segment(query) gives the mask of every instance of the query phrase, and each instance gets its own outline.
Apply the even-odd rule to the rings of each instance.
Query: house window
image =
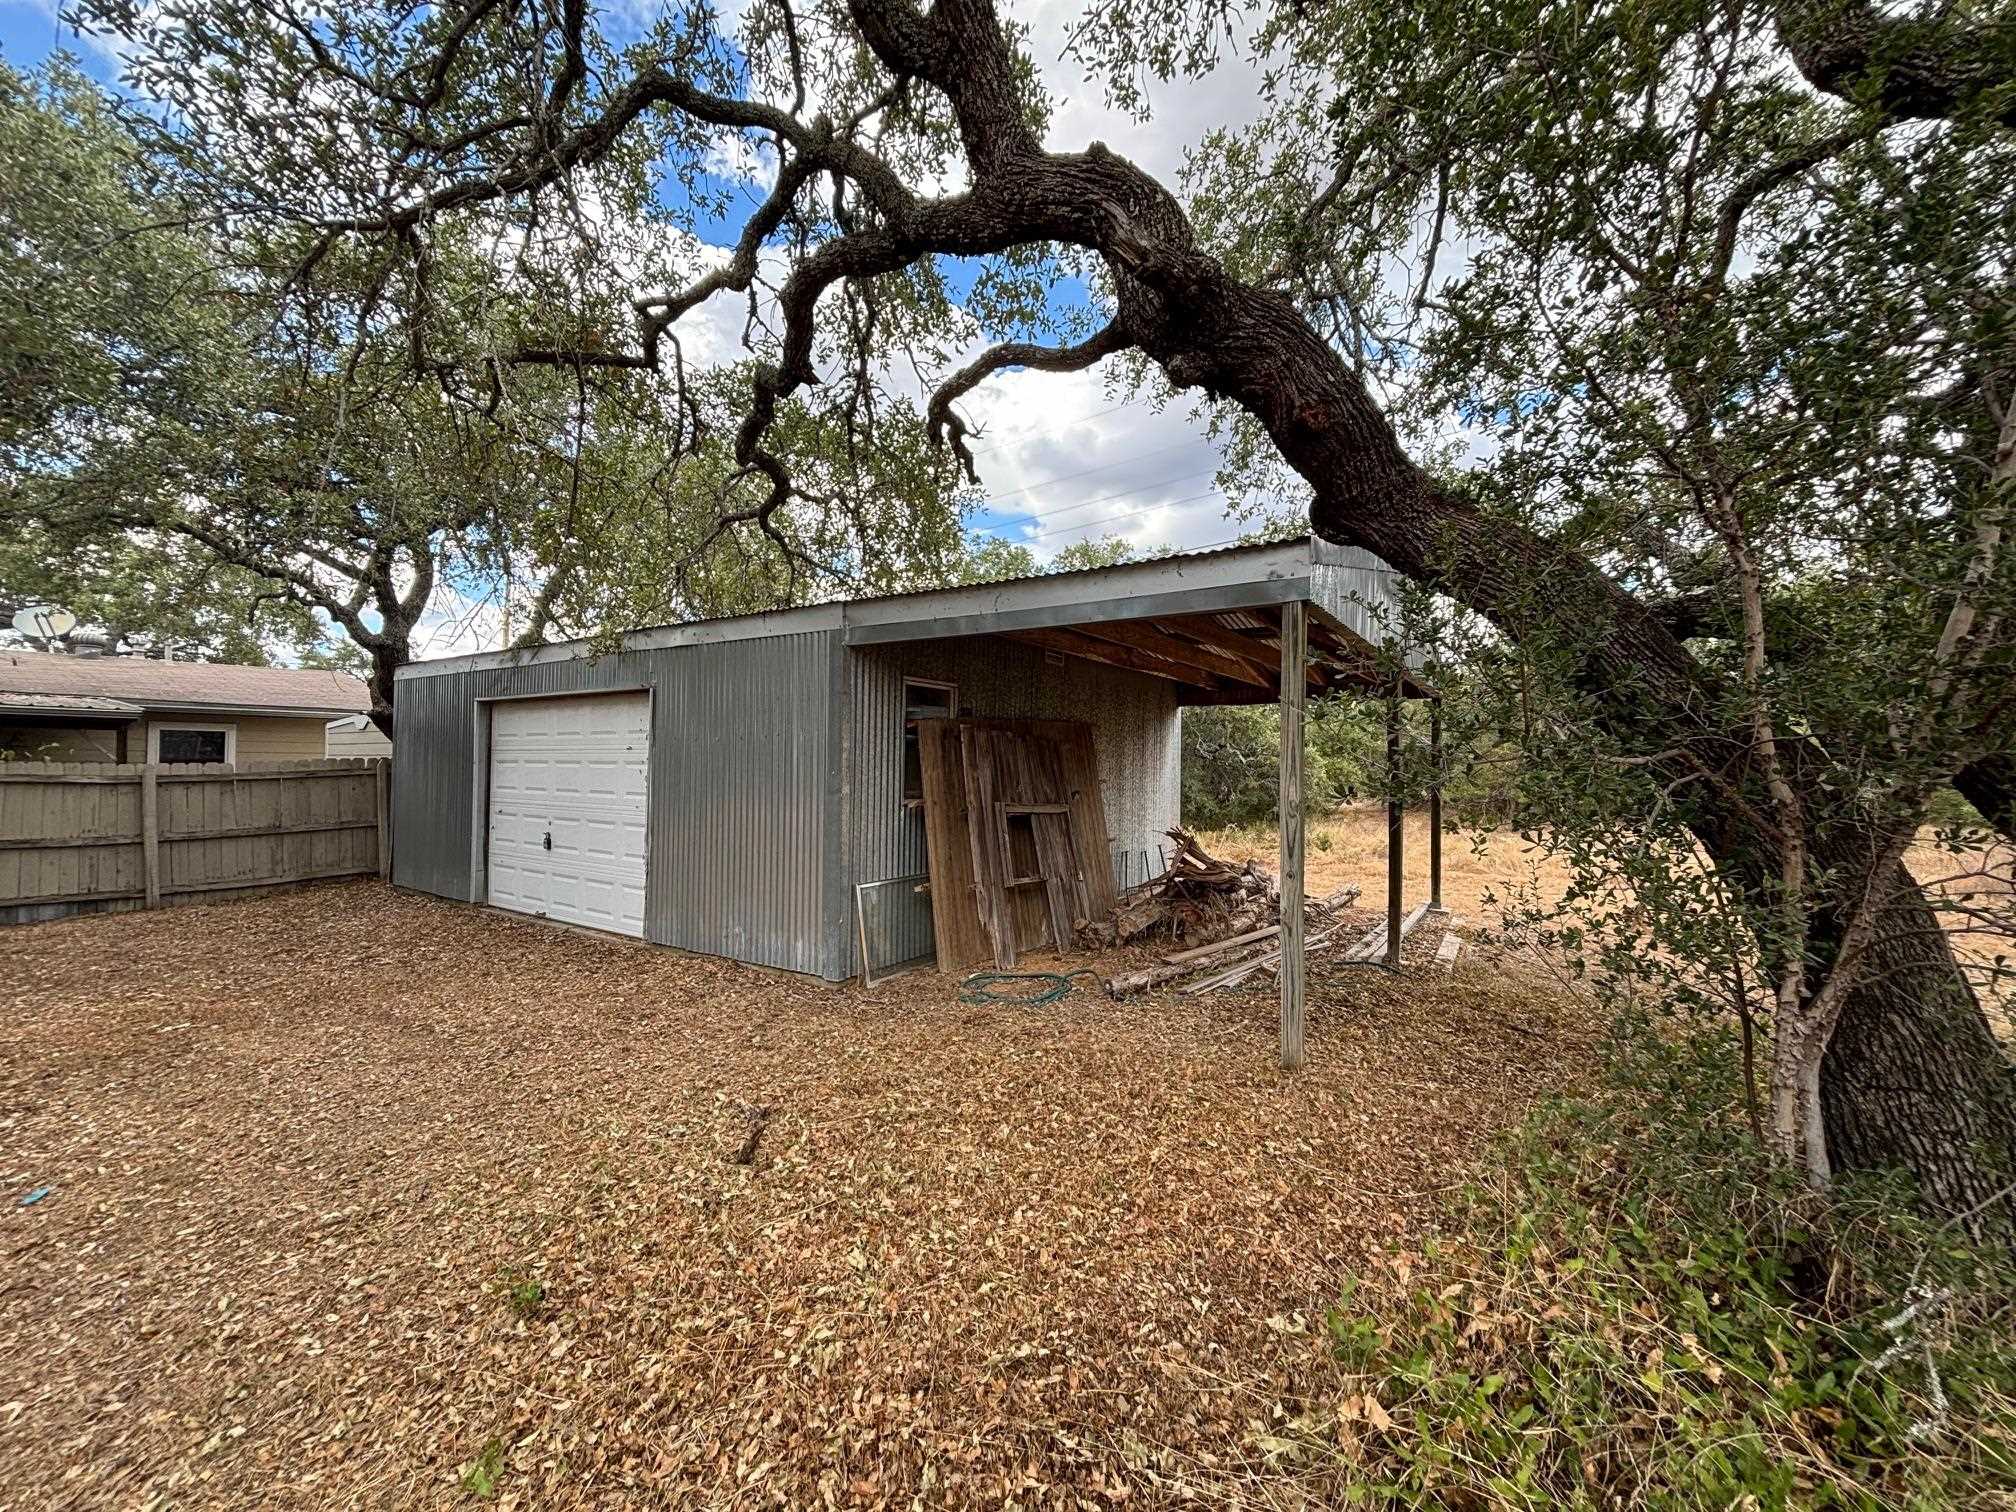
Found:
[[[149,761],[156,763],[200,763],[235,764],[236,726],[225,724],[155,724],[149,726]]]
[[[905,678],[904,683],[904,800],[907,807],[921,810],[923,791],[920,750],[917,729],[918,720],[949,718],[957,714],[957,692],[955,684]]]

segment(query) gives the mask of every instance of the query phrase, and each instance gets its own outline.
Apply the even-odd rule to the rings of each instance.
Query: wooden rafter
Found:
[[[1209,691],[1214,691],[1224,686],[1209,673],[1162,659],[1131,647],[1093,638],[1070,629],[1030,629],[1003,632],[1008,638],[1080,658],[1160,677]]]
[[[1173,662],[1256,687],[1270,687],[1272,680],[1248,662],[1215,647],[1177,636],[1140,621],[1106,621],[1073,627],[1082,634],[1140,650]]]
[[[1157,624],[1196,640],[1222,655],[1238,660],[1262,676],[1267,686],[1274,687],[1278,676],[1278,639],[1265,643],[1256,640],[1247,632],[1218,623],[1213,617],[1207,615],[1157,619]]]

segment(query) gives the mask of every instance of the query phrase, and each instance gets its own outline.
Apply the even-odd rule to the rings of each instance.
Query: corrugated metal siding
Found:
[[[827,814],[838,801],[838,753],[831,749],[832,633],[808,633],[646,654],[664,665],[653,752],[652,881],[647,934],[662,943],[793,970],[838,975],[828,957]]]
[[[960,714],[982,717],[1087,719],[1092,725],[1106,811],[1115,849],[1153,852],[1165,829],[1177,822],[1180,799],[1180,726],[1174,683],[1074,658],[1052,666],[1039,649],[993,637],[899,643],[848,649],[849,920],[852,884],[925,871],[927,862],[921,815],[903,809],[902,683],[905,676],[957,684]],[[917,956],[931,950],[928,903],[920,896],[905,919],[887,915],[888,950]],[[858,942],[850,939],[850,959],[858,959]]]
[[[810,633],[407,678],[399,684],[394,767],[394,882],[463,901],[471,898],[477,700],[646,687],[654,694],[645,937],[659,943],[838,978],[850,969],[839,880],[839,760],[834,689],[838,634]]]
[[[1321,607],[1375,647],[1399,635],[1401,628],[1394,570],[1376,556],[1359,548],[1340,546],[1312,536],[1311,597]]]

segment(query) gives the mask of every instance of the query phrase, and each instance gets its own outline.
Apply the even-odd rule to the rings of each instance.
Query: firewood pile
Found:
[[[1278,922],[1279,884],[1275,877],[1253,862],[1237,865],[1211,857],[1191,834],[1179,828],[1166,831],[1175,848],[1162,874],[1123,892],[1110,916],[1080,926],[1080,941],[1093,949],[1152,942],[1175,944],[1221,938],[1267,922]]]
[[[1196,991],[1238,984],[1254,973],[1279,966],[1280,894],[1278,878],[1253,862],[1238,865],[1210,856],[1190,833],[1174,828],[1167,833],[1175,848],[1164,873],[1123,893],[1110,916],[1080,926],[1079,940],[1091,949],[1148,945],[1184,947],[1162,956],[1156,964],[1108,979],[1107,991],[1116,998],[1194,978],[1183,990]],[[1361,890],[1352,885],[1305,904],[1305,949],[1326,943],[1339,927],[1334,916],[1354,902]]]

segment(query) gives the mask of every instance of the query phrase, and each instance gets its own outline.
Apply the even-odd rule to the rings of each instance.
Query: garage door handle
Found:
[[[550,832],[545,832],[543,839],[543,848],[549,852],[552,848],[552,837]]]

